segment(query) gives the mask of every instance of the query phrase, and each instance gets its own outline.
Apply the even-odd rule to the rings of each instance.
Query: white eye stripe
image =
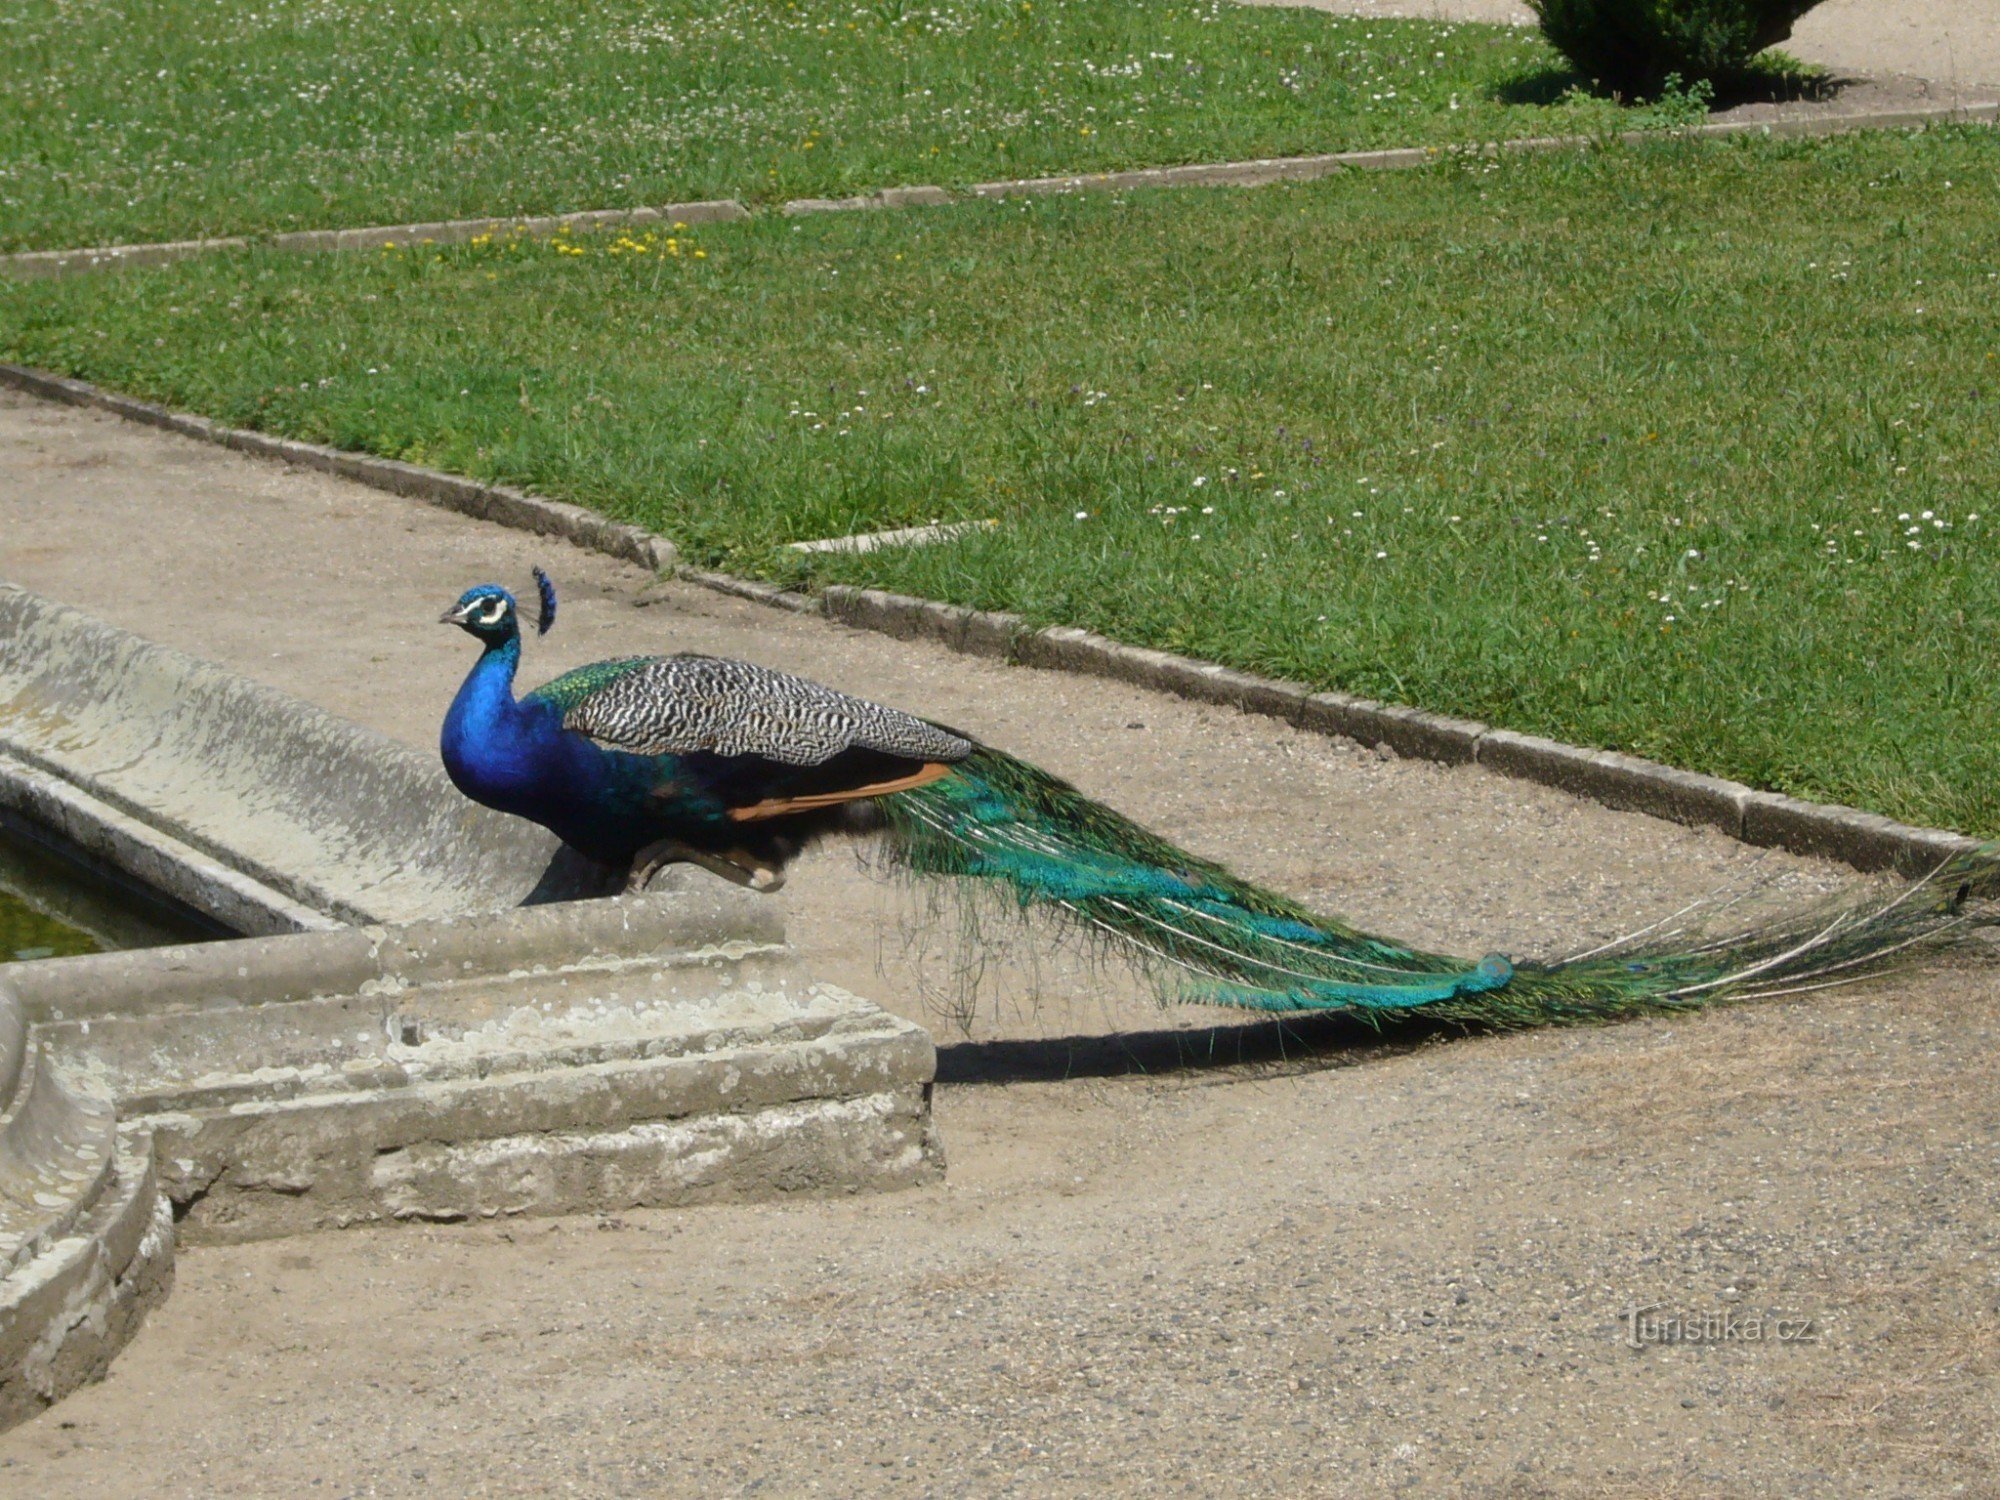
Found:
[[[506,616],[507,606],[505,599],[494,598],[487,603],[478,618],[478,623],[488,626],[496,625]]]

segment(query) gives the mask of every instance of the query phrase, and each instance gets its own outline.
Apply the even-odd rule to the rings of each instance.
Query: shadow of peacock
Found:
[[[628,889],[640,889],[667,862],[690,862],[757,891],[777,890],[793,857],[829,835],[876,835],[912,874],[985,883],[1139,959],[1167,997],[1272,1012],[1349,1012],[1380,1021],[1406,1016],[1504,1026],[1601,1020],[1848,984],[1965,935],[1999,868],[1989,849],[1957,858],[1892,895],[1850,897],[1716,937],[1686,935],[1665,923],[1562,962],[1516,964],[1496,954],[1472,962],[1370,936],[1191,855],[1048,773],[954,729],[775,670],[706,655],[634,656],[580,666],[517,698],[513,689],[523,642],[518,604],[508,589],[485,583],[467,590],[441,620],[464,628],[483,648],[444,719],[440,751],[453,784],[474,801],[541,824],[593,861],[629,872]],[[554,624],[556,590],[538,568],[538,632]]]

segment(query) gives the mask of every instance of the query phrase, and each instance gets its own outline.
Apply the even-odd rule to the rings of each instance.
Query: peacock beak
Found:
[[[455,606],[442,614],[437,622],[463,626],[469,618],[472,606],[468,604]]]

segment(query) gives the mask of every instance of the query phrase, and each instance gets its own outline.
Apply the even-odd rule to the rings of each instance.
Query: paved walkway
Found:
[[[1348,1051],[1295,1067],[939,1089],[951,1170],[944,1186],[872,1199],[328,1235],[184,1255],[176,1293],[101,1385],[0,1440],[0,1493],[48,1495],[1246,1494],[1926,1494],[2000,1483],[2000,1322],[1992,1295],[2000,1050],[1991,976],[1958,970],[1685,1021]],[[1197,847],[1376,928],[1462,949],[1552,950],[1670,910],[1758,857],[1721,837],[1609,812],[1478,772],[1382,760],[1261,721],[1116,686],[971,661],[649,580],[630,567],[335,481],[12,395],[0,396],[0,574],[424,744],[468,659],[465,639],[430,622],[466,583],[546,562],[566,591],[562,625],[529,655],[532,677],[611,651],[706,648],[773,662],[957,722],[1047,764]],[[829,853],[800,870],[785,893],[794,934],[827,974],[953,1035],[948,935],[916,899]],[[1067,958],[1041,961],[1041,1001],[1021,998],[1039,948],[1002,941],[998,977],[969,1028],[984,1039],[1159,1025],[1159,1013]],[[1619,1309],[1657,1299],[1692,1312],[1770,1308],[1817,1317],[1817,1343],[1627,1349]],[[1763,865],[1815,890],[1834,872],[1774,854]]]
[[[1930,80],[1944,86],[2000,83],[2000,0],[1826,0],[1800,20],[1786,49],[1798,58],[1842,72],[1903,75]],[[1534,25],[1534,13],[1519,0],[1244,0],[1248,3],[1302,4],[1338,13]]]

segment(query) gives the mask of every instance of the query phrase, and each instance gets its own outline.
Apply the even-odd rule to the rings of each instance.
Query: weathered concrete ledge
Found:
[[[88,850],[238,931],[269,932],[345,923],[393,921],[518,905],[522,900],[606,889],[615,877],[562,859],[555,839],[533,825],[480,808],[455,792],[434,759],[289,696],[11,586],[0,583],[0,804],[61,831]]]
[[[663,871],[643,896],[555,903],[508,912],[380,925],[333,927],[317,933],[313,943],[293,942],[290,934],[11,963],[1,972],[27,1023],[80,1023],[104,1016],[178,1013],[204,1015],[249,1007],[284,1005],[342,993],[389,995],[478,974],[529,972],[558,955],[566,962],[607,970],[623,966],[678,963],[694,952],[737,958],[783,951],[785,938],[780,905],[678,867]],[[6,1086],[4,1041],[0,1041],[0,1090]]]
[[[747,219],[751,211],[737,200],[716,200],[651,207],[594,210],[555,215],[472,219],[16,253],[0,257],[0,275],[39,279],[165,264],[216,251],[266,247],[305,254],[374,249],[390,245],[462,243],[482,235],[518,232],[542,237],[580,229]],[[1586,136],[1524,137],[1488,143],[1346,151],[1286,157],[1056,175],[973,184],[963,192],[974,199],[1201,186],[1243,188],[1317,180],[1346,170],[1406,170],[1453,157],[1544,152],[1592,147],[1599,139]],[[1671,130],[1633,130],[1618,133],[1613,139],[1633,145],[1668,135],[1699,139],[1754,135],[1794,138],[1883,129],[1912,129],[1940,123],[2000,121],[2000,102],[1979,102],[1839,115],[1800,115],[1760,121],[1725,121]],[[949,205],[958,201],[950,191],[933,185],[910,185],[839,198],[800,198],[778,205],[783,215]]]
[[[47,839],[186,908],[232,933],[258,934],[329,929],[340,925],[336,919],[93,795],[85,789],[35,768],[0,748],[0,827],[34,841]]]
[[[0,1428],[25,1417],[101,1370],[170,1280],[172,1227],[152,1169],[152,1147],[143,1131],[122,1136],[112,1102],[80,1085],[55,1063],[18,1001],[0,985]]]
[[[263,247],[295,253],[327,253],[401,246],[460,244],[485,236],[525,235],[540,238],[581,230],[733,221],[749,218],[749,211],[735,200],[712,200],[622,209],[589,210],[562,214],[482,218],[277,233],[20,253],[0,257],[0,273],[20,279],[48,279],[108,270],[157,266],[217,251]]]
[[[1351,168],[1424,165],[1439,158],[1443,149],[1414,148],[1394,151],[1349,152],[1077,174],[1066,174],[974,184],[967,192],[974,198],[1005,198],[1053,195],[1094,191],[1124,191],[1192,186],[1252,188],[1283,182],[1314,181]]]

